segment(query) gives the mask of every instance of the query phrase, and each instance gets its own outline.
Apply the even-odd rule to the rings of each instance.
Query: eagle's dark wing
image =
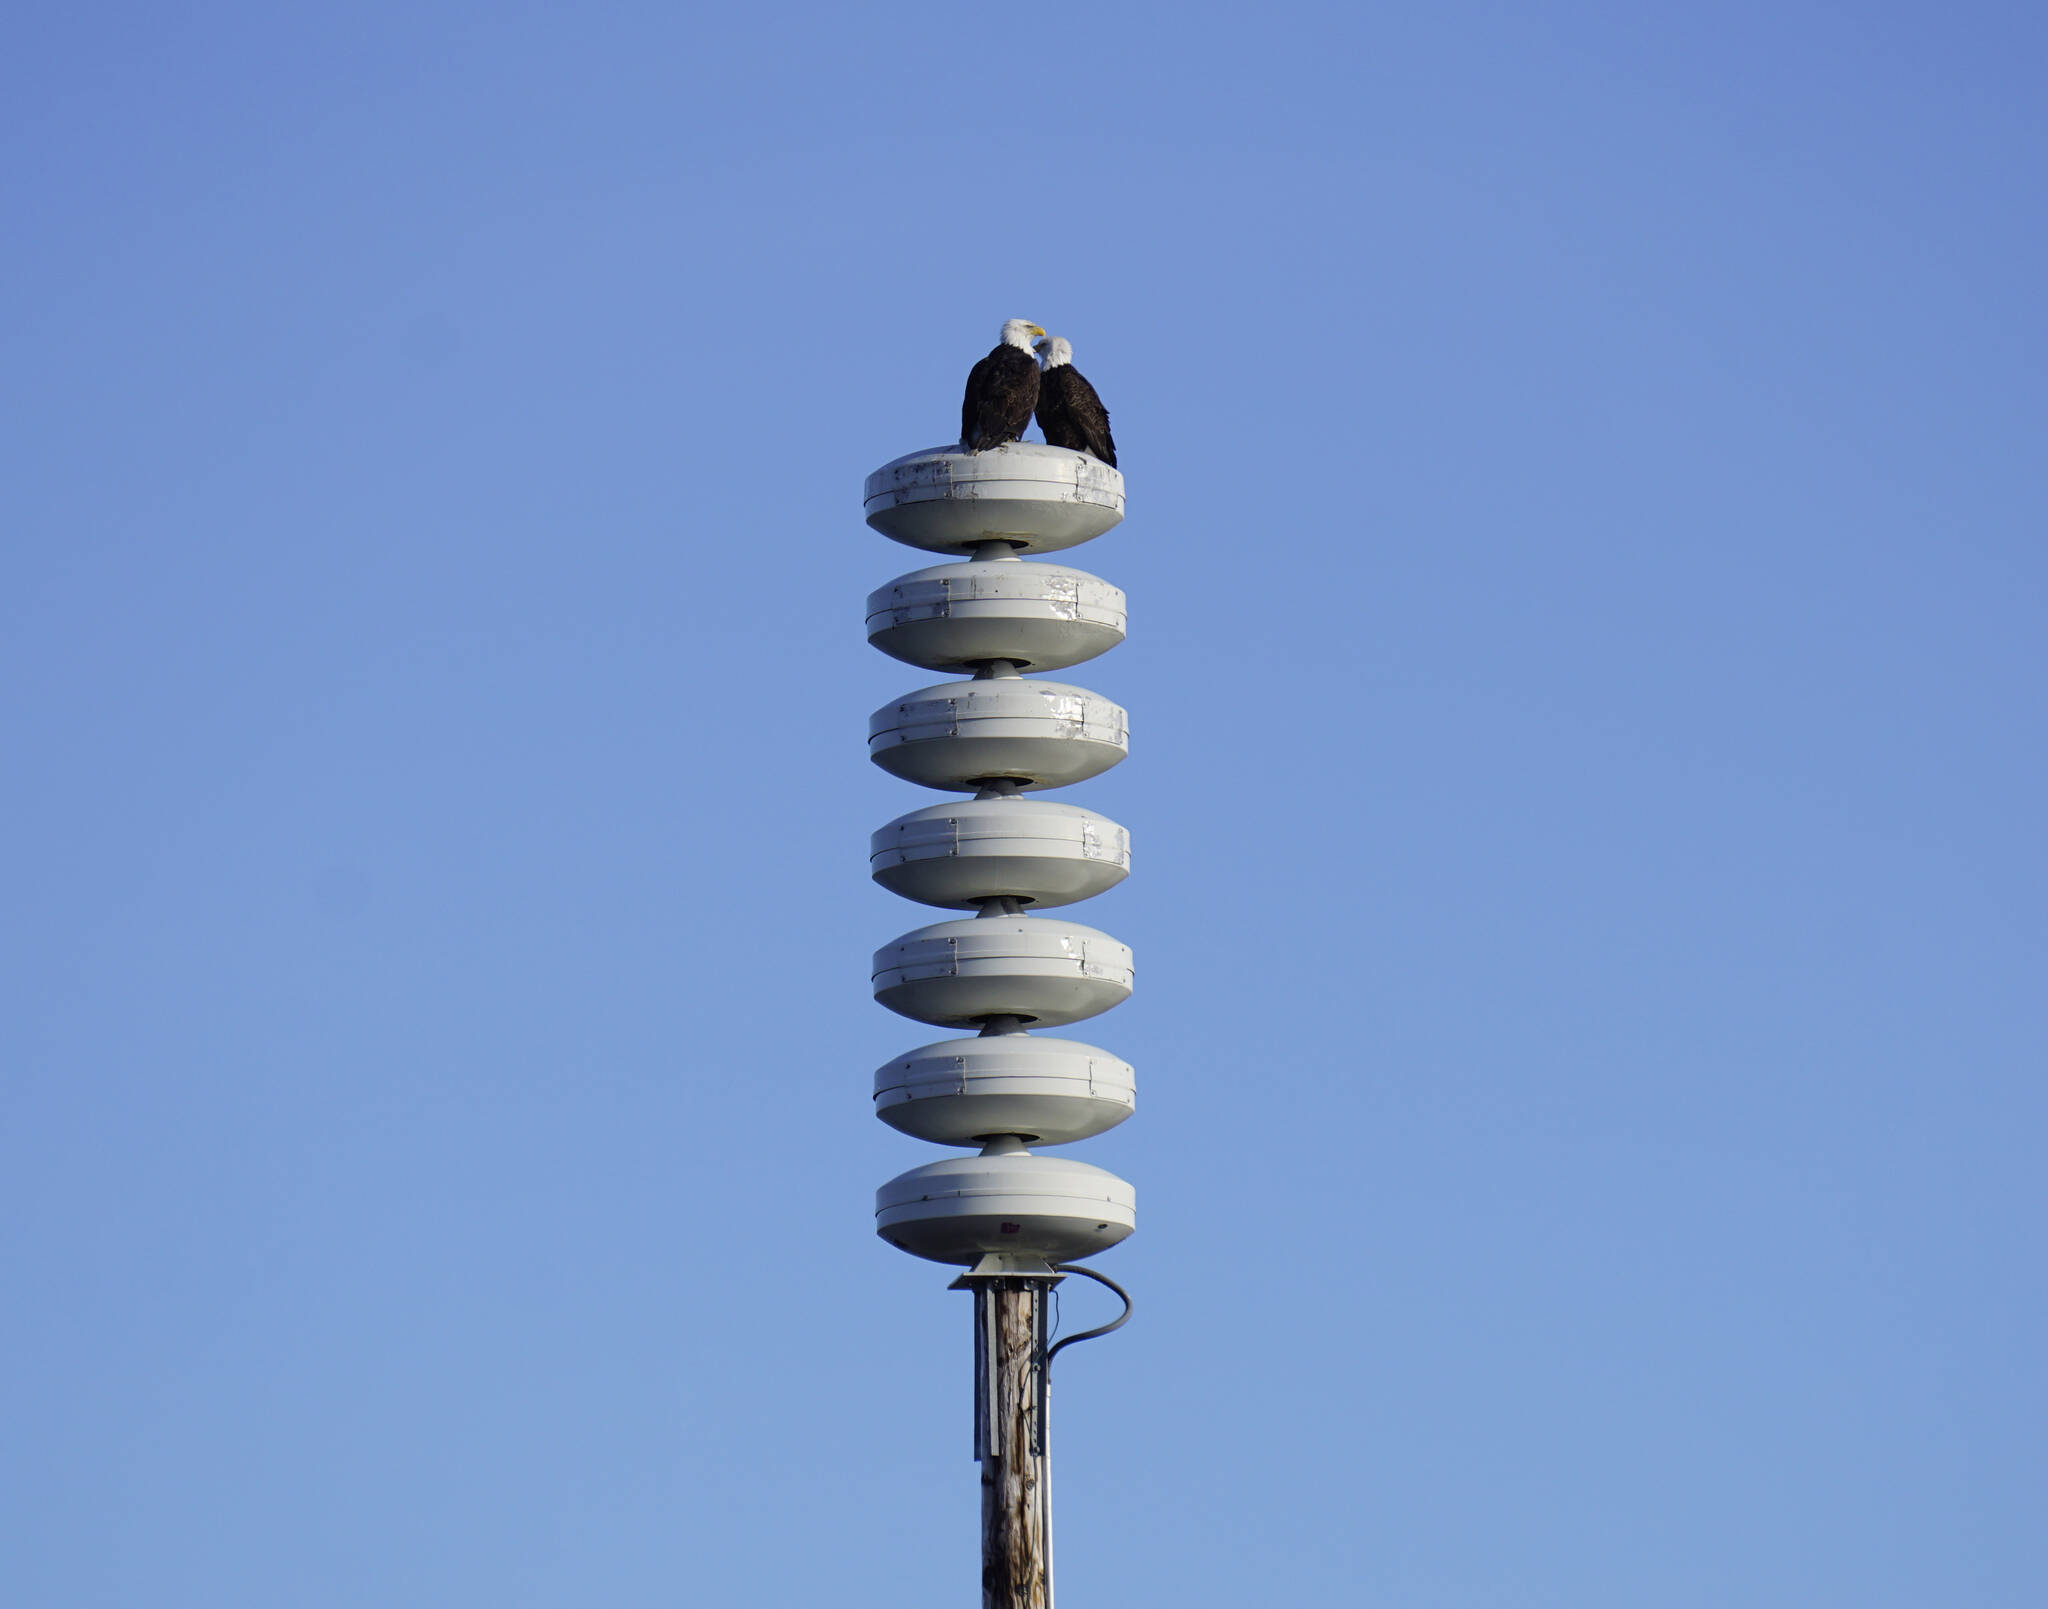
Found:
[[[1005,345],[993,350],[972,372],[963,411],[963,443],[969,450],[980,451],[1020,439],[1030,423],[1039,392],[1039,371],[1035,357],[1017,348]]]
[[[967,380],[963,400],[960,439],[963,447],[972,446],[980,416],[981,401],[988,385],[991,359],[985,356],[973,366]]]
[[[1092,385],[1068,363],[1047,370],[1042,379],[1037,410],[1039,422],[1049,444],[1087,452],[1113,467],[1117,464],[1108,413]]]
[[[1068,406],[1069,416],[1085,450],[1113,468],[1117,460],[1108,412],[1095,389],[1078,371],[1072,371],[1072,383]]]

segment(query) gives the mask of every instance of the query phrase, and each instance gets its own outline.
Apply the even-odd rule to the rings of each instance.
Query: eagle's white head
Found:
[[[1005,322],[1002,328],[1001,344],[1012,346],[1028,352],[1032,350],[1033,338],[1044,338],[1045,332],[1041,326],[1023,319],[1012,319]]]
[[[1043,369],[1048,369],[1071,364],[1072,350],[1070,342],[1065,338],[1047,337],[1038,344],[1038,351]]]

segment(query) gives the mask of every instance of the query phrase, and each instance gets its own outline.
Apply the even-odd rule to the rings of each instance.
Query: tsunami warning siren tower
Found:
[[[1132,991],[1132,952],[1109,934],[1051,912],[1114,887],[1129,872],[1129,834],[1096,811],[1037,795],[1099,775],[1127,756],[1126,712],[1100,694],[1037,674],[1062,671],[1115,647],[1125,636],[1125,597],[1118,588],[1078,568],[1024,559],[1093,540],[1123,519],[1124,483],[1117,469],[1079,451],[1019,441],[973,453],[950,447],[909,454],[876,470],[865,482],[866,523],[891,539],[956,559],[896,578],[868,597],[868,641],[890,657],[958,678],[903,695],[871,716],[869,757],[893,776],[962,797],[908,812],[872,834],[872,878],[904,898],[970,915],[915,928],[875,952],[874,998],[897,1013],[960,1034],[904,1053],[875,1073],[876,1116],[912,1137],[972,1150],[904,1172],[876,1192],[877,1233],[907,1253],[968,1269],[955,1284],[975,1296],[976,1454],[982,1465],[984,1609],[1047,1609],[1051,1602],[1047,1382],[1047,1292],[1070,1270],[1121,1290],[1094,1270],[1061,1266],[1120,1243],[1135,1227],[1135,1190],[1105,1169],[1034,1150],[1094,1137],[1130,1116],[1136,1102],[1133,1068],[1106,1049],[1034,1030],[1063,1028],[1119,1005]]]

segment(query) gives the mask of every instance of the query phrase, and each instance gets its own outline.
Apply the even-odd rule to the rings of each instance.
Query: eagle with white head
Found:
[[[1066,338],[1048,337],[1037,343],[1043,367],[1038,398],[1034,409],[1047,444],[1086,452],[1113,468],[1118,463],[1107,411],[1093,385],[1072,366],[1072,346]]]
[[[990,353],[975,364],[968,378],[962,408],[961,449],[975,453],[1021,439],[1037,406],[1040,387],[1040,368],[1031,343],[1045,334],[1041,326],[1022,319],[1010,319],[1003,324],[1001,340]]]

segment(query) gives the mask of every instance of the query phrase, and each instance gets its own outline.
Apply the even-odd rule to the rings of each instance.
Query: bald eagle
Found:
[[[1040,371],[1030,342],[1045,333],[1039,325],[1013,318],[1003,324],[1001,340],[989,354],[974,365],[968,378],[962,408],[961,447],[976,452],[1021,439],[1031,420],[1039,395]]]
[[[1118,464],[1107,411],[1093,385],[1071,365],[1072,345],[1064,338],[1047,338],[1039,344],[1044,367],[1036,405],[1037,420],[1048,444],[1087,452],[1113,468]]]

